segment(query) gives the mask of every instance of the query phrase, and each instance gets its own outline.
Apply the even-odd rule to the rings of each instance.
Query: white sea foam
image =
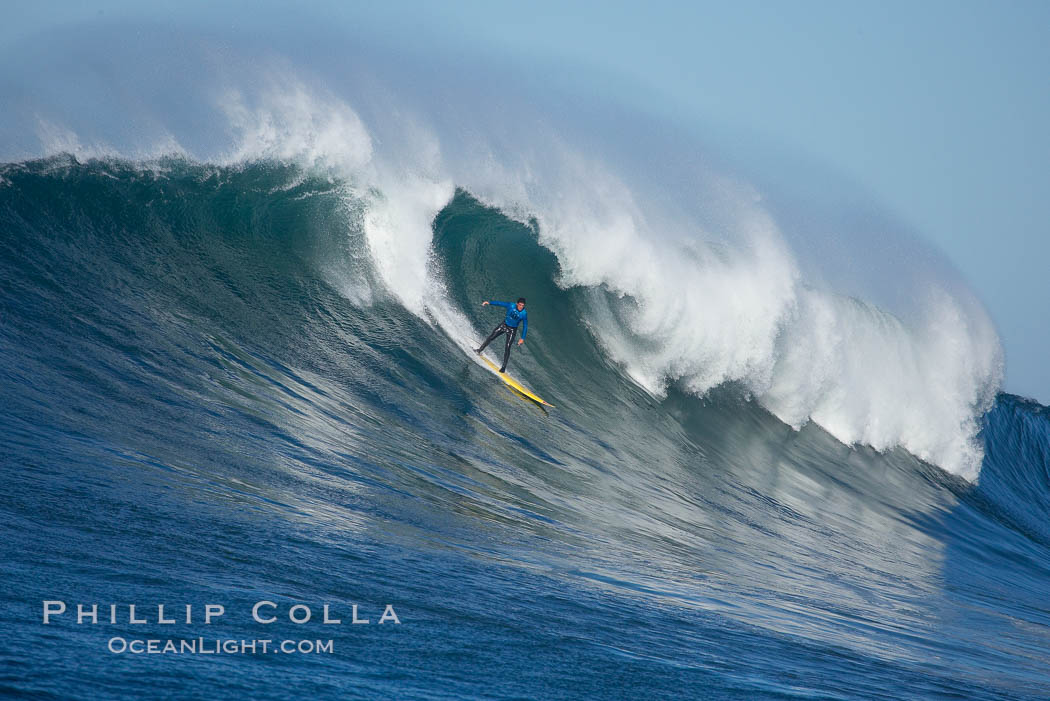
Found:
[[[692,216],[690,206],[670,207],[656,189],[548,131],[533,135],[512,132],[501,141],[450,141],[454,146],[446,151],[438,134],[400,112],[382,127],[383,139],[374,139],[354,110],[331,95],[317,95],[295,82],[260,98],[251,110],[244,99],[231,99],[227,112],[244,137],[235,158],[276,157],[339,169],[368,203],[362,224],[379,278],[408,309],[435,320],[461,344],[473,334],[468,320],[448,303],[431,259],[432,220],[460,185],[515,218],[535,217],[540,225],[541,243],[556,253],[562,267],[561,284],[606,289],[625,300],[606,323],[593,324],[598,341],[638,384],[659,395],[670,381],[700,395],[726,382],[740,383],[773,413],[795,428],[813,420],[846,444],[862,443],[883,450],[898,446],[972,480],[978,474],[981,457],[975,417],[985,409],[1001,378],[1001,350],[994,330],[982,309],[964,294],[960,299],[931,278],[913,313],[905,317],[804,280],[796,259],[807,252],[790,249],[759,195],[746,183],[710,172],[697,179],[706,217]],[[525,153],[514,152],[515,140],[528,145]]]
[[[327,167],[341,173],[356,174],[371,163],[373,154],[372,139],[355,111],[347,104],[331,95],[312,90],[290,75],[269,76],[263,89],[250,94],[235,88],[226,89],[217,106],[225,115],[234,134],[235,142],[223,159],[229,163],[268,159],[299,162],[312,167]]]
[[[595,298],[597,318],[592,326],[600,342],[634,380],[659,396],[671,380],[699,395],[730,380],[745,386],[762,405],[796,429],[812,419],[846,444],[866,444],[882,451],[899,445],[920,457],[970,479],[977,478],[983,453],[976,439],[978,415],[989,407],[1002,376],[1002,352],[994,327],[981,307],[966,291],[951,293],[931,274],[909,314],[902,316],[804,280],[795,258],[806,251],[790,251],[775,222],[751,188],[727,178],[708,178],[707,203],[718,208],[719,233],[690,217],[661,211],[642,187],[630,186],[599,162],[574,155],[545,154],[551,181],[535,177],[508,189],[514,198],[503,201],[490,187],[480,186],[489,201],[516,213],[526,209],[540,221],[541,241],[559,256],[565,285],[599,286],[627,299],[614,314]]]
[[[82,161],[118,156],[117,150],[105,144],[83,144],[80,138],[72,129],[39,116],[36,121],[36,135],[40,142],[43,155],[50,156],[61,154],[69,154]]]
[[[308,168],[324,170],[345,180],[348,198],[364,206],[360,224],[375,271],[387,291],[412,312],[435,321],[465,350],[474,334],[469,320],[449,303],[440,272],[432,262],[432,221],[454,196],[455,183],[443,170],[439,141],[425,128],[401,115],[389,114],[389,121],[396,125],[397,147],[379,151],[359,116],[348,104],[325,92],[312,89],[285,73],[268,79],[266,88],[250,96],[236,90],[227,91],[220,105],[237,137],[233,148],[223,157],[226,163],[241,163],[264,159],[297,162]],[[375,295],[360,276],[353,279],[341,274],[334,283],[355,303],[372,303]]]

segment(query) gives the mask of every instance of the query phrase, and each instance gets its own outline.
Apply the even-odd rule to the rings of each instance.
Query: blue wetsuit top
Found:
[[[508,327],[516,328],[520,322],[522,326],[521,340],[524,340],[527,332],[528,323],[526,310],[519,311],[515,303],[492,300],[488,304],[495,306],[500,306],[507,309],[506,316],[504,322]]]

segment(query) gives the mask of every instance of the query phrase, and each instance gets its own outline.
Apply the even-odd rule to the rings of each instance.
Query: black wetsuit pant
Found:
[[[504,356],[500,372],[504,372],[508,362],[512,344],[517,332],[517,327],[509,327],[502,321],[475,352],[480,353],[494,340],[502,334],[507,333]]]

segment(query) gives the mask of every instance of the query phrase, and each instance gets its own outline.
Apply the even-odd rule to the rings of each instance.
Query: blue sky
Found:
[[[377,41],[406,42],[450,52],[466,50],[497,55],[505,60],[581,67],[580,75],[605,76],[605,84],[596,86],[621,100],[728,141],[742,154],[750,150],[759,164],[780,150],[814,161],[879,202],[909,230],[943,250],[984,301],[1000,331],[1007,357],[1006,390],[1050,402],[1050,370],[1045,351],[1050,345],[1050,279],[1045,270],[1050,241],[1050,2],[672,2],[555,2],[503,3],[460,0],[456,2],[318,3],[310,11],[376,34]],[[103,3],[109,17],[123,13],[163,20],[167,12],[214,21],[219,13],[228,30],[269,13],[275,22],[290,12],[284,6],[232,5],[188,11],[183,3],[117,3]],[[101,16],[95,4],[10,7],[9,22],[0,29],[0,42],[7,43],[42,25]]]

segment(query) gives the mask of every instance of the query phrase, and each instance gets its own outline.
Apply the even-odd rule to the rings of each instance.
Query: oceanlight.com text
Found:
[[[125,638],[117,636],[109,639],[107,647],[110,652],[116,654],[133,654],[231,655],[244,654],[332,654],[334,650],[333,640],[307,640],[237,639],[198,638],[186,639],[161,639]]]

